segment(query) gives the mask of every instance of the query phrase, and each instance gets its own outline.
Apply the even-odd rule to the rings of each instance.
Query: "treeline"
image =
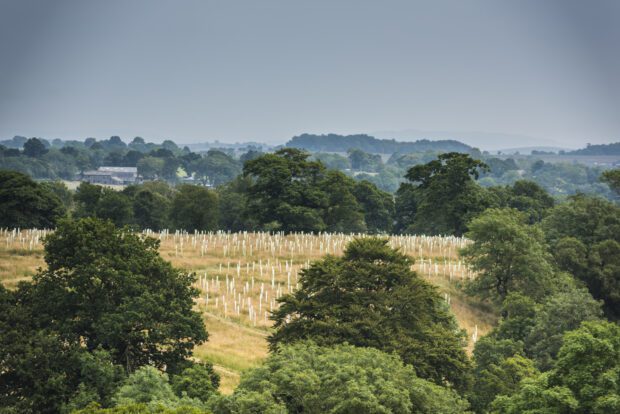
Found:
[[[489,165],[462,153],[444,153],[428,162],[410,167],[395,196],[381,190],[368,180],[355,180],[340,171],[326,168],[322,162],[311,158],[307,153],[291,147],[267,154],[255,154],[256,158],[247,160],[239,174],[233,180],[214,189],[189,184],[172,186],[162,180],[128,186],[121,191],[82,182],[74,193],[58,182],[33,183],[28,177],[10,172],[2,172],[3,189],[0,207],[4,212],[0,225],[6,227],[52,227],[56,218],[68,214],[73,217],[97,217],[111,220],[118,226],[129,225],[139,229],[178,229],[182,230],[281,231],[367,233],[465,234],[468,222],[487,208],[511,207],[524,212],[532,223],[539,222],[554,204],[554,199],[541,187],[532,181],[518,180],[511,185],[484,187],[475,180],[489,172]],[[612,188],[616,188],[613,180],[603,178]],[[29,211],[24,205],[37,206],[36,211]],[[201,162],[220,155],[207,155]],[[500,162],[510,165],[510,161],[498,160],[494,165]]]
[[[601,174],[607,170],[603,167],[591,167],[584,164],[570,162],[545,162],[534,156],[504,159],[485,154],[474,154],[473,157],[482,160],[490,167],[480,174],[480,184],[486,187],[501,185],[511,185],[520,180],[529,180],[538,184],[553,196],[562,197],[578,193],[598,194],[611,199],[613,194],[607,185],[600,181]],[[380,155],[368,153],[356,148],[351,148],[344,155],[333,153],[319,152],[312,155],[316,159],[321,161],[330,168],[341,170],[358,180],[366,180],[371,182],[381,189],[393,193],[397,191],[401,183],[405,181],[405,175],[411,167],[427,163],[438,158],[441,152],[437,151],[429,151],[403,154],[395,153],[384,163]]]
[[[467,145],[455,140],[442,140],[432,141],[423,139],[413,142],[401,142],[391,139],[379,139],[365,134],[351,135],[346,136],[334,134],[321,135],[307,134],[303,134],[294,137],[286,143],[287,147],[302,149],[313,152],[346,152],[351,149],[359,149],[365,152],[387,154],[421,152],[431,151],[440,152],[452,152],[479,153],[479,151]]]
[[[14,170],[41,179],[54,179],[75,180],[82,172],[104,166],[137,167],[139,175],[146,180],[164,180],[174,184],[184,177],[191,177],[197,181],[217,185],[230,181],[240,173],[243,162],[259,153],[256,148],[248,147],[239,159],[233,156],[233,149],[212,149],[203,154],[192,152],[187,147],[181,148],[168,139],[161,144],[147,143],[142,137],[136,137],[128,145],[116,135],[106,140],[97,141],[93,137],[82,141],[70,141],[54,140],[50,143],[44,139],[16,137],[11,140],[0,142],[0,169]]]
[[[588,144],[586,148],[584,148],[572,151],[563,152],[563,154],[570,155],[588,155],[592,156],[603,155],[620,155],[620,141],[615,143],[605,144],[596,144],[594,145]]]
[[[105,166],[136,167],[141,178],[147,181],[160,180],[173,184],[185,181],[219,186],[235,179],[242,171],[244,162],[262,155],[262,147],[253,145],[213,148],[201,153],[192,152],[187,146],[182,148],[169,139],[160,144],[148,143],[138,136],[127,145],[118,136],[106,140],[64,141],[57,139],[50,142],[43,139],[18,137],[0,142],[0,169],[19,171],[36,179],[59,180],[77,180],[81,172]],[[480,182],[483,186],[510,185],[519,180],[530,180],[536,182],[552,195],[561,197],[578,193],[598,194],[610,198],[614,196],[608,187],[599,180],[604,168],[575,163],[546,163],[535,156],[501,159],[460,144],[452,146],[451,141],[418,141],[414,143],[398,143],[395,147],[390,140],[378,140],[364,135],[347,137],[335,136],[335,144],[331,142],[332,135],[318,136],[304,134],[291,140],[297,142],[300,137],[314,142],[315,138],[326,145],[298,145],[313,151],[312,158],[321,161],[327,168],[340,170],[357,181],[369,181],[383,191],[395,193],[404,181],[407,171],[413,166],[427,163],[437,158],[441,153],[456,152],[466,153],[486,162],[490,169],[482,174]],[[342,154],[332,152],[328,145],[342,145]],[[380,154],[384,152],[392,155],[385,163]]]
[[[308,160],[308,154],[292,149],[285,149],[273,154],[266,154],[246,163],[242,174],[233,181],[214,190],[202,186],[186,184],[174,187],[160,180],[126,187],[121,191],[82,182],[75,192],[71,192],[61,183],[36,183],[23,174],[6,171],[0,172],[1,189],[0,210],[7,212],[0,217],[0,227],[52,227],[57,219],[66,214],[76,218],[95,217],[110,220],[118,226],[130,225],[140,229],[180,229],[192,232],[196,230],[205,231],[221,229],[234,231],[249,230],[318,232],[323,231],[355,233],[360,232],[380,233],[391,231],[394,212],[393,196],[381,191],[368,182],[357,182],[340,172],[326,169],[320,162]],[[22,208],[23,205],[32,206],[32,211]]]
[[[473,355],[472,387],[468,398],[477,413],[513,414],[527,412],[598,413],[617,412],[620,407],[620,388],[615,384],[620,367],[620,287],[620,207],[602,199],[580,195],[547,210],[541,222],[532,224],[531,217],[514,209],[489,209],[468,223],[469,230],[466,234],[473,242],[460,253],[477,274],[477,278],[464,285],[465,291],[500,306],[502,319],[491,332],[476,343]]]

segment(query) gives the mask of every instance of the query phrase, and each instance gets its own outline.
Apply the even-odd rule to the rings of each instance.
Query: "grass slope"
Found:
[[[331,234],[311,235],[271,235],[263,233],[216,233],[196,235],[146,232],[151,236],[161,240],[160,254],[176,266],[198,275],[196,285],[202,292],[195,306],[202,312],[210,336],[209,341],[195,349],[195,356],[200,359],[211,361],[222,376],[221,391],[229,394],[238,383],[241,372],[258,364],[268,355],[266,339],[270,328],[269,311],[277,306],[276,298],[296,289],[298,272],[325,254],[340,254],[352,236]],[[490,309],[463,294],[458,288],[459,283],[473,276],[459,259],[458,251],[467,241],[458,237],[390,236],[390,243],[415,259],[414,270],[436,286],[449,303],[461,327],[468,332],[469,342],[468,350],[472,350],[475,336],[480,337],[490,330],[498,318]],[[28,280],[44,264],[41,240],[45,233],[41,231],[29,230],[20,232],[0,231],[0,282],[13,289],[20,280]]]

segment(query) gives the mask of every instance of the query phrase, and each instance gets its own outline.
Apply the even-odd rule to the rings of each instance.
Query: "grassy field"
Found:
[[[148,235],[161,240],[160,254],[175,265],[197,275],[196,285],[202,292],[195,306],[202,312],[210,340],[195,350],[196,357],[213,362],[222,377],[221,392],[230,393],[239,380],[241,372],[260,363],[268,352],[266,339],[270,329],[269,312],[277,306],[276,298],[297,289],[299,271],[325,254],[340,254],[352,236],[331,234],[315,235],[273,235],[262,233],[214,233],[193,235],[149,232]],[[390,243],[415,259],[414,270],[437,287],[455,314],[461,327],[468,331],[470,351],[473,346],[475,336],[480,337],[490,330],[496,321],[496,315],[477,302],[463,295],[458,288],[458,283],[473,276],[459,259],[458,249],[466,243],[464,239],[449,237],[391,236]],[[44,264],[41,240],[45,233],[40,231],[5,232],[0,232],[0,279],[8,288],[14,288],[19,281],[28,279]]]

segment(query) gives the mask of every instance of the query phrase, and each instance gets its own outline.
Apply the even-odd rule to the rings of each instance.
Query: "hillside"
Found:
[[[604,155],[608,156],[613,155],[620,155],[620,142],[616,142],[616,143],[592,145],[588,144],[586,148],[579,149],[574,151],[570,151],[565,153],[567,155]]]
[[[310,235],[306,234],[284,235],[263,233],[203,233],[198,235],[144,232],[161,240],[160,252],[164,259],[171,261],[173,265],[196,273],[198,277],[196,285],[202,292],[196,305],[202,312],[210,340],[196,349],[195,354],[198,358],[213,362],[222,377],[221,391],[228,393],[237,385],[241,372],[260,363],[267,355],[267,338],[271,324],[268,312],[278,306],[276,298],[296,289],[298,272],[310,263],[326,254],[340,254],[352,236],[337,234]],[[469,340],[468,351],[472,350],[475,339],[487,333],[494,325],[497,317],[474,300],[463,295],[457,288],[457,283],[472,276],[458,257],[458,249],[468,243],[462,237],[390,236],[390,244],[416,259],[414,267],[418,274],[436,285],[456,316],[461,327],[467,331]],[[31,278],[39,267],[44,266],[41,239],[46,232],[44,231],[0,232],[0,282],[13,289],[19,281]]]
[[[345,136],[334,134],[319,135],[309,134],[303,134],[294,137],[286,143],[286,147],[291,147],[303,149],[313,152],[345,152],[353,148],[359,149],[366,152],[386,154],[420,152],[430,151],[445,152],[460,152],[469,153],[475,151],[473,147],[454,140],[444,140],[432,141],[425,139],[419,140],[412,142],[400,142],[393,139],[378,139],[372,136],[362,134]]]

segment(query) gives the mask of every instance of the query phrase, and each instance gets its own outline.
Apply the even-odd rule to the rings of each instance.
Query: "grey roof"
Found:
[[[137,173],[137,167],[125,167],[105,166],[101,166],[103,167],[99,167],[98,171],[113,172],[134,173],[138,174]]]

